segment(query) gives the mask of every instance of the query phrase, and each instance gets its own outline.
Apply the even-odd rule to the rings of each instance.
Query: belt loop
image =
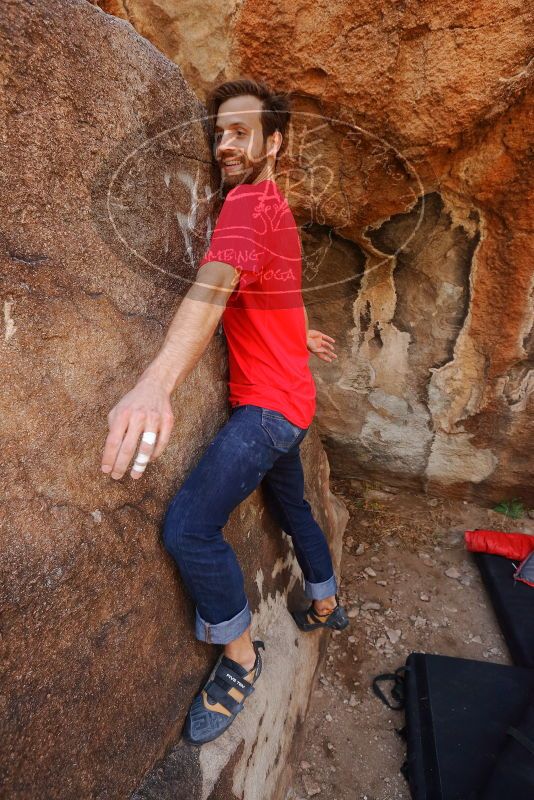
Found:
[[[207,643],[211,643],[210,626],[207,622],[205,625],[206,633],[206,641]]]

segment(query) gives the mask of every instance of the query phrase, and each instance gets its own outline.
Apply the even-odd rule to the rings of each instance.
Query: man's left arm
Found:
[[[309,329],[309,322],[306,308],[304,305],[304,312],[306,328],[306,335],[307,349],[322,360],[329,362],[338,357],[334,349],[335,339],[319,331],[313,329]]]

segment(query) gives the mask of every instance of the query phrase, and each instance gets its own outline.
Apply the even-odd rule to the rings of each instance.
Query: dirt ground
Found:
[[[351,514],[344,537],[339,596],[352,621],[346,630],[327,633],[320,631],[306,634],[329,637],[326,661],[312,693],[306,724],[307,735],[294,768],[294,780],[285,800],[388,800],[407,800],[411,795],[400,768],[405,756],[405,744],[395,731],[405,725],[403,712],[389,710],[371,691],[372,677],[403,665],[410,652],[419,651],[511,664],[509,655],[488,600],[477,569],[463,543],[464,530],[477,528],[534,533],[534,520],[526,517],[516,520],[470,503],[414,495],[404,491],[379,489],[356,481],[332,481],[332,490],[344,500]]]

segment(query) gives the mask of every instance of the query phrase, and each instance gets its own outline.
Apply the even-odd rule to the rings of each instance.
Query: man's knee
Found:
[[[176,558],[178,558],[184,533],[184,525],[186,514],[186,504],[179,491],[169,505],[166,511],[163,522],[163,542],[166,550]]]

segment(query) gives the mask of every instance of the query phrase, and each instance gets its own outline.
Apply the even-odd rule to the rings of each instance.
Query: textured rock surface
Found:
[[[165,455],[138,481],[112,481],[99,470],[109,411],[156,353],[206,240],[207,204],[200,203],[210,185],[209,148],[197,119],[202,108],[177,69],[127,24],[82,1],[36,3],[5,3],[0,26],[3,95],[0,253],[4,311],[2,351],[3,386],[0,408],[3,426],[2,515],[2,557],[0,564],[2,655],[0,780],[4,796],[23,800],[126,797],[160,783],[159,797],[229,798],[229,786],[240,785],[241,797],[270,796],[284,781],[284,764],[305,713],[310,684],[323,638],[300,639],[285,608],[287,593],[298,596],[300,578],[289,542],[266,513],[259,488],[233,515],[225,533],[240,554],[257,635],[266,641],[266,677],[230,736],[204,753],[190,747],[177,758],[174,750],[191,699],[220,651],[194,639],[194,608],[161,541],[161,522],[165,506],[227,416],[224,339],[215,337],[201,363],[173,398],[177,423]],[[328,490],[328,462],[313,430],[303,444],[308,497],[328,534],[338,569],[346,511]],[[170,752],[160,772],[151,769]]]
[[[232,0],[222,3],[217,0],[199,3],[194,0],[151,0],[147,2],[143,0],[89,0],[107,12],[130,22],[141,35],[145,37],[163,52],[180,67],[185,77],[203,98],[213,83],[226,78],[228,68],[232,62],[232,31],[236,13],[243,0]]]
[[[307,301],[312,327],[322,327],[337,338],[339,357],[335,365],[315,364],[320,432],[336,476],[366,477],[489,501],[515,496],[534,504],[533,421],[534,368],[532,232],[533,152],[533,60],[534,10],[527,0],[447,3],[329,4],[302,6],[297,16],[289,0],[277,0],[265,7],[253,0],[225,7],[226,24],[217,28],[211,3],[203,5],[210,22],[202,51],[189,59],[182,48],[168,48],[158,18],[163,11],[176,20],[188,3],[130,0],[119,9],[187,72],[201,98],[212,79],[249,74],[296,93],[293,133],[282,184],[301,224],[310,272]],[[197,17],[181,16],[181,39],[198,32]],[[336,292],[324,287],[333,277],[346,283]]]

